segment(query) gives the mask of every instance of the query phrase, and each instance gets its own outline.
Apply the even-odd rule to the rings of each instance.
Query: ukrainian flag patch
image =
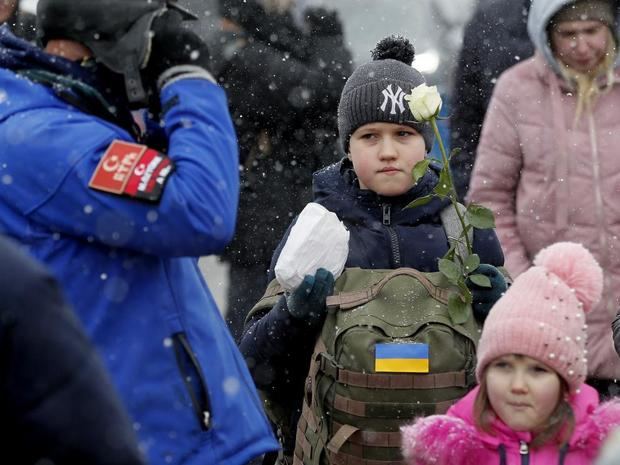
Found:
[[[429,345],[422,343],[379,343],[375,345],[375,372],[394,372],[417,373],[429,373]]]

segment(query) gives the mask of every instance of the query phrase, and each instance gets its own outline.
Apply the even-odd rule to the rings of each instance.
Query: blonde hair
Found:
[[[585,108],[590,110],[595,102],[599,95],[603,94],[609,91],[613,85],[614,81],[614,66],[617,54],[617,46],[615,37],[609,27],[607,28],[608,38],[608,43],[604,58],[598,66],[589,72],[580,72],[575,70],[560,62],[560,69],[563,77],[566,81],[575,85],[577,97],[577,105],[573,125],[575,128]],[[604,75],[606,79],[605,87],[601,90],[598,79]]]
[[[567,444],[574,431],[575,423],[575,419],[573,410],[567,400],[569,391],[569,386],[563,378],[561,378],[561,385],[560,400],[546,422],[530,444],[531,448],[537,448],[554,441],[559,446]],[[481,430],[489,434],[494,434],[492,422],[496,415],[490,403],[486,378],[486,368],[482,375],[478,393],[474,401],[473,414],[476,427]]]

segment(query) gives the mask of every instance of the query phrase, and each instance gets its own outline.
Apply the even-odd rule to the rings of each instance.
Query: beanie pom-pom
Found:
[[[393,35],[385,38],[378,42],[374,49],[370,52],[373,60],[393,59],[404,63],[410,66],[413,62],[415,55],[415,50],[413,44],[408,39],[401,36],[397,36]]]
[[[569,288],[574,290],[576,297],[583,305],[583,309],[585,313],[589,312],[601,299],[603,284],[603,271],[591,253],[581,244],[569,242],[558,242],[541,250],[534,259],[534,265],[542,267],[560,278]]]

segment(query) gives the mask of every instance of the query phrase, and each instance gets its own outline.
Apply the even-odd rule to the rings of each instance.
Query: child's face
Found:
[[[535,359],[521,355],[512,354],[499,357],[488,365],[485,377],[489,400],[492,408],[499,418],[514,431],[523,431],[536,432],[545,424],[560,400],[562,383],[559,375],[551,368]]]
[[[596,69],[600,63],[604,60],[610,38],[609,29],[604,23],[598,21],[586,20],[561,22],[554,27],[551,32],[551,42],[556,55],[563,63],[578,72],[587,73]]]
[[[423,137],[414,129],[408,126],[391,123],[377,122],[360,126],[351,136],[349,147],[349,156],[359,180],[360,188],[371,190],[381,195],[390,196],[396,196],[404,193],[413,187],[412,170],[416,163],[424,159],[426,151]]]

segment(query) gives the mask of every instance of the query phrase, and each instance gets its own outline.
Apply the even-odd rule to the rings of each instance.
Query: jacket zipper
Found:
[[[386,228],[390,236],[392,256],[395,268],[401,267],[401,256],[397,233],[395,231],[391,226],[391,205],[386,203],[382,205],[382,210],[383,224]]]
[[[529,465],[530,461],[529,449],[528,444],[524,441],[520,441],[519,452],[521,456],[521,465]]]
[[[194,411],[203,430],[209,430],[211,426],[211,403],[204,376],[197,359],[184,333],[177,333],[172,336],[174,350],[177,363],[184,383],[191,400]]]
[[[599,238],[601,250],[603,251],[607,250],[607,239],[605,231],[605,227],[604,206],[602,196],[600,180],[600,171],[598,146],[596,138],[595,122],[591,109],[588,113],[589,133],[591,145],[592,157],[593,185],[595,198],[596,210],[599,226]],[[615,305],[609,299],[602,305],[607,311],[615,313]],[[601,254],[601,260],[604,261],[605,254]],[[604,281],[608,281],[608,275]],[[604,262],[600,264],[604,267]]]

